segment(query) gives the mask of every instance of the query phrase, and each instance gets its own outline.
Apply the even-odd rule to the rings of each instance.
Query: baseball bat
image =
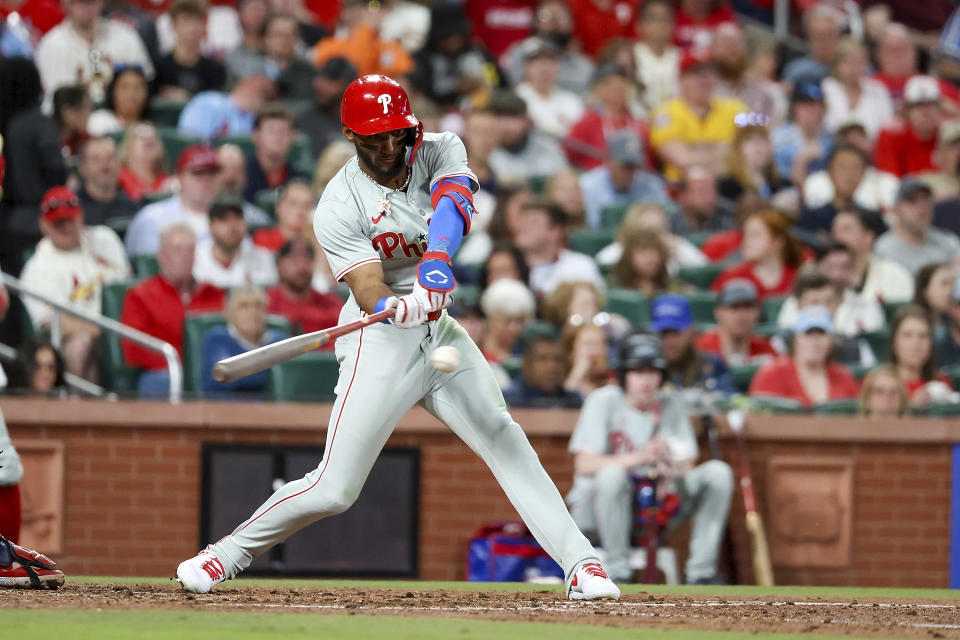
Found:
[[[219,383],[227,383],[267,369],[300,355],[317,349],[334,339],[362,328],[370,324],[393,318],[396,313],[396,309],[387,309],[351,322],[326,329],[288,338],[217,362],[213,369],[213,378]]]
[[[741,411],[731,411],[728,415],[728,421],[737,441],[741,470],[741,487],[743,495],[745,514],[745,524],[751,540],[752,562],[756,583],[761,586],[774,586],[774,579],[770,555],[762,519],[758,511],[752,483],[752,475],[748,458],[745,438],[742,431],[744,415]]]

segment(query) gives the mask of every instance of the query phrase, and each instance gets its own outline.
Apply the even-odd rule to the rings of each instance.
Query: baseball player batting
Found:
[[[345,511],[356,500],[372,466],[399,419],[418,402],[450,428],[485,461],[540,544],[565,570],[567,596],[572,599],[620,598],[620,591],[603,570],[594,550],[569,515],[563,501],[518,424],[510,417],[493,373],[465,330],[445,312],[455,285],[450,261],[470,227],[477,179],[468,166],[465,147],[455,134],[424,132],[401,85],[386,76],[368,75],[355,80],[345,91],[341,106],[344,137],[355,145],[356,154],[329,183],[314,213],[314,231],[338,280],[345,280],[352,292],[340,315],[341,324],[390,308],[397,310],[393,320],[368,326],[335,341],[341,369],[323,457],[317,469],[277,490],[253,515],[230,534],[179,565],[176,576],[185,590],[202,594],[240,572],[258,556],[316,520]],[[446,374],[430,366],[429,355],[439,346],[455,346],[463,360],[456,370]]]

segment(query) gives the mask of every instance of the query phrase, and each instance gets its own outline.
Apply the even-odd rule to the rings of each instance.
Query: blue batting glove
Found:
[[[425,290],[445,293],[453,290],[456,284],[451,268],[449,255],[439,252],[426,252],[418,266],[418,282]]]

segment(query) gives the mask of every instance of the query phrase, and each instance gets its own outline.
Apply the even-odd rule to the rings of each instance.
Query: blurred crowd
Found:
[[[335,325],[344,296],[312,234],[312,213],[324,187],[355,151],[341,134],[340,97],[357,76],[382,72],[403,83],[426,130],[460,134],[480,184],[471,232],[454,259],[458,286],[452,310],[485,354],[511,406],[578,406],[591,391],[617,381],[619,343],[636,330],[658,335],[670,385],[769,398],[777,410],[835,410],[893,416],[957,406],[960,365],[960,20],[951,2],[793,0],[787,38],[775,39],[770,0],[265,0],[207,1],[5,0],[0,3],[0,130],[5,168],[0,216],[0,267],[47,296],[117,320],[178,347],[201,393],[266,395],[267,373],[223,388],[209,375],[213,361],[289,335]],[[18,350],[1,358],[10,391],[63,392],[67,373],[119,390],[162,396],[170,384],[163,356],[126,340],[114,349],[98,327],[0,289],[0,342]],[[184,320],[213,312],[220,317],[192,347]],[[121,368],[133,377],[128,389],[116,382]]]

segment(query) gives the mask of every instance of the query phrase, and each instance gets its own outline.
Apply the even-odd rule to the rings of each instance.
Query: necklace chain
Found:
[[[375,180],[360,167],[361,173],[380,190],[384,198],[393,193],[404,191],[409,185],[412,175],[412,171],[410,167],[407,167],[407,176],[402,186],[396,189],[384,186]]]

